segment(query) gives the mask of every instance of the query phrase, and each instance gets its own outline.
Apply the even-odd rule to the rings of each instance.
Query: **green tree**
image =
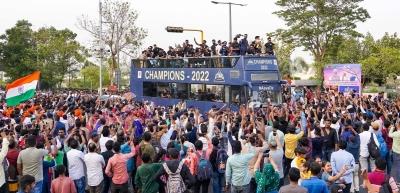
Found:
[[[291,60],[291,56],[295,48],[295,46],[291,43],[286,43],[278,39],[278,40],[275,41],[275,49],[274,49],[276,57],[277,57],[279,69],[282,76],[282,77],[286,78],[290,77],[292,73],[291,70],[292,61]]]
[[[305,50],[310,51],[314,57],[316,70],[319,76],[321,76],[324,65],[324,60],[328,50],[336,43],[335,39],[341,36],[355,36],[360,35],[355,31],[357,22],[364,22],[370,17],[366,9],[360,7],[359,3],[364,0],[353,0],[351,1],[345,0],[277,0],[276,5],[282,8],[274,13],[284,20],[288,29],[279,29],[277,32],[288,41],[293,42],[296,46],[305,48]]]
[[[92,89],[100,87],[99,86],[99,66],[93,65],[90,65],[86,66],[80,70],[80,77],[81,77],[79,86],[82,88]],[[110,77],[106,75],[103,75],[103,79],[102,80],[104,85],[110,85]],[[103,68],[103,74],[105,74],[109,73],[109,69],[107,68]]]
[[[67,79],[67,85],[70,86],[70,80],[76,77],[75,74],[79,72],[79,70],[83,64],[86,60],[87,53],[85,49],[75,39],[77,35],[68,29],[58,30],[53,27],[48,28],[41,28],[36,32],[34,34],[35,41],[37,48],[37,55],[38,61],[37,66],[42,72],[42,85],[45,87],[61,86],[60,85],[66,77]]]
[[[385,82],[389,74],[395,74],[400,75],[400,49],[389,47],[379,47],[379,51],[370,55],[370,56],[361,61],[363,73],[367,81],[373,81],[381,85]]]
[[[33,39],[33,32],[31,28],[32,24],[25,20],[19,20],[15,26],[11,28],[6,30],[6,33],[0,36],[0,51],[1,49],[0,58],[0,62],[3,66],[3,70],[5,71],[7,76],[12,80],[16,79],[31,73],[37,69],[36,62],[36,51]]]

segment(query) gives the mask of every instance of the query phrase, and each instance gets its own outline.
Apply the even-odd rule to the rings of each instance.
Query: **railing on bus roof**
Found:
[[[211,56],[207,57],[195,57],[173,58],[159,58],[137,59],[133,59],[133,64],[135,68],[232,68],[236,65],[239,60],[240,56]]]

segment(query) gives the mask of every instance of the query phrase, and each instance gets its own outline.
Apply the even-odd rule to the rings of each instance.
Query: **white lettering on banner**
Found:
[[[177,81],[184,81],[186,77],[192,81],[202,82],[206,82],[210,81],[209,78],[209,74],[211,74],[207,71],[191,71],[191,76],[189,76],[185,77],[185,71],[159,71],[148,70],[144,71],[144,78],[147,80],[158,80]],[[221,78],[220,75],[222,74],[222,79],[224,79],[223,74],[219,71],[219,78]],[[138,75],[142,76],[139,72]]]
[[[274,89],[273,88],[272,86],[259,86],[259,90],[261,91],[262,90],[270,91]]]
[[[183,81],[185,78],[185,72],[183,71],[145,71],[145,79],[156,80],[170,80],[174,81],[178,80]]]
[[[276,65],[276,60],[272,60],[260,59],[249,59],[247,63],[248,64],[252,64],[265,65],[272,64]]]

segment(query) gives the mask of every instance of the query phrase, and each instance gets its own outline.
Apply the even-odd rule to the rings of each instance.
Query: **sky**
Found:
[[[228,9],[228,5],[217,5],[213,4],[208,0],[130,0],[133,9],[137,10],[139,14],[138,25],[147,30],[148,34],[144,42],[143,49],[150,45],[156,44],[165,49],[170,45],[181,43],[186,39],[193,41],[193,37],[199,39],[200,35],[196,32],[174,33],[168,33],[164,30],[166,26],[181,26],[185,28],[202,29],[205,33],[205,38],[209,43],[211,39],[228,40],[229,36]],[[59,29],[68,28],[78,34],[77,39],[82,44],[89,47],[92,40],[92,36],[77,26],[77,19],[83,15],[98,20],[98,6],[99,0],[0,0],[0,34],[5,33],[5,30],[14,26],[18,20],[25,19],[33,24],[33,29],[37,29],[45,26],[49,27],[53,26]],[[250,41],[258,34],[265,40],[266,38],[265,34],[285,27],[284,22],[272,13],[279,8],[274,4],[275,0],[232,0],[232,2],[248,4],[244,7],[232,6],[233,35],[248,33]],[[358,31],[362,33],[370,32],[375,38],[379,38],[383,36],[385,32],[394,33],[394,32],[400,33],[400,13],[398,9],[400,6],[400,0],[365,0],[360,4],[369,11],[371,18],[364,23],[358,23]],[[295,51],[292,57],[300,56],[309,61],[313,60],[308,52],[303,52],[299,49]]]

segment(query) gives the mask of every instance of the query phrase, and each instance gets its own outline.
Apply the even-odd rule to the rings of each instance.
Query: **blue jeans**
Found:
[[[232,185],[231,188],[231,193],[248,193],[250,188],[250,184],[246,184],[248,185],[240,186],[236,186]]]
[[[391,175],[389,174],[391,174],[392,162],[392,158],[393,160],[392,155],[392,150],[388,152],[385,159],[386,159],[387,167],[387,174]]]
[[[213,193],[221,193],[225,183],[224,180],[224,174],[219,173],[214,171],[212,177],[212,185]]]
[[[400,154],[393,152],[392,157],[393,155],[393,161],[392,166],[391,175],[394,179],[396,182],[400,182]]]
[[[43,184],[43,180],[36,182],[35,186],[33,190],[33,193],[42,193]]]
[[[76,186],[77,193],[85,193],[86,184],[86,180],[84,176],[83,177],[77,180],[74,180],[75,188]]]
[[[325,149],[323,152],[323,156],[322,160],[329,161],[330,163],[331,154],[333,153],[333,149]]]

